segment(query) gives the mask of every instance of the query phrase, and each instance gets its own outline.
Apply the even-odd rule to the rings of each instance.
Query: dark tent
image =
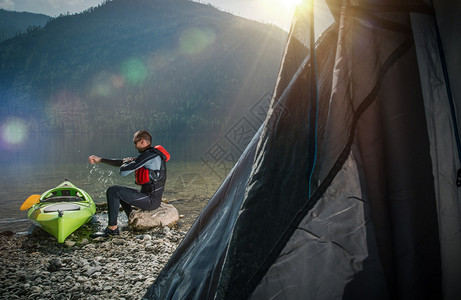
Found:
[[[320,17],[306,0],[299,6],[293,21],[272,103],[265,122],[144,297],[150,299],[459,299],[461,293],[461,225],[460,190],[457,186],[457,171],[460,167],[460,149],[457,123],[461,84],[455,75],[460,67],[461,1],[326,0],[333,22],[315,42],[314,25]]]

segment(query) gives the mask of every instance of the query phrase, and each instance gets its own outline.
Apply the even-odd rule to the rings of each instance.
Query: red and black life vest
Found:
[[[160,170],[152,170],[142,167],[138,168],[135,172],[135,182],[137,185],[141,185],[161,183],[165,184],[166,178],[166,161],[170,160],[170,155],[162,145],[157,145],[151,150],[161,157],[161,166]]]

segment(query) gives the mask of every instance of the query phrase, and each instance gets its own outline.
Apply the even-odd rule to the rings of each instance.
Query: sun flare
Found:
[[[297,5],[301,4],[302,0],[277,0],[278,3],[282,6],[283,6],[288,9],[293,10],[295,9]]]

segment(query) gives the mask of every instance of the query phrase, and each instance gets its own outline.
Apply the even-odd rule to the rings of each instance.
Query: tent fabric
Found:
[[[461,227],[461,207],[459,202],[461,198],[460,189],[454,184],[458,165],[457,147],[453,137],[454,129],[451,120],[451,112],[447,104],[448,98],[443,75],[439,50],[436,44],[437,37],[432,16],[421,14],[412,14],[411,18],[414,30],[414,34],[423,91],[428,132],[430,137],[432,165],[437,202],[437,207],[440,231],[440,243],[444,282],[444,293],[447,299],[455,299],[460,296],[461,290],[459,284],[461,277],[461,239],[458,232]]]
[[[372,234],[369,205],[361,199],[357,165],[351,155],[324,195],[303,220],[291,237],[289,242],[257,286],[249,299],[272,299],[276,295],[275,299],[330,299],[355,298],[359,295],[363,299],[389,299],[384,276],[375,274],[382,274],[382,270],[378,262],[377,251]],[[359,287],[355,286],[343,278],[360,278],[367,283]]]
[[[308,158],[316,154],[308,152],[308,140],[318,138],[309,135],[308,98],[306,83],[301,73],[278,101],[290,112],[289,118],[269,117],[267,134],[263,132],[250,179],[247,194],[233,232],[222,273],[218,296],[227,299],[246,298],[280,256],[284,248],[289,247],[302,219],[329,186],[350,152],[352,143],[356,142],[362,162],[367,194],[362,197],[370,203],[380,258],[389,289],[390,297],[405,296],[409,293],[436,296],[440,288],[440,280],[434,282],[433,278],[440,278],[439,249],[433,245],[438,238],[435,202],[430,165],[428,137],[418,75],[408,12],[368,12],[349,5],[342,8],[334,69],[328,116],[325,138],[319,145],[319,161],[317,165],[318,190],[309,200],[308,193]],[[329,285],[342,286],[350,280],[349,275],[329,281]],[[298,293],[291,296],[300,298],[305,292],[294,286]],[[311,270],[304,268],[307,273],[323,266],[314,264]],[[347,249],[353,247],[345,242],[341,247]],[[291,272],[289,263],[282,268]],[[285,162],[274,157],[287,157]],[[417,244],[421,253],[413,251]],[[273,181],[283,183],[274,187]],[[338,274],[333,268],[332,273]]]
[[[363,0],[326,0],[336,22],[322,34],[312,50],[312,14],[308,12],[309,1],[304,1],[294,17],[272,103],[265,122],[229,175],[207,205],[170,260],[145,295],[145,299],[453,299],[460,295],[461,265],[461,241],[460,192],[456,185],[456,171],[459,167],[455,137],[455,125],[447,99],[446,79],[441,68],[443,62],[437,37],[437,20],[446,9],[437,10],[441,4],[429,5],[421,1]],[[443,48],[457,45],[445,32],[442,36]],[[456,56],[451,48],[447,60],[452,74],[454,68],[450,64]]]

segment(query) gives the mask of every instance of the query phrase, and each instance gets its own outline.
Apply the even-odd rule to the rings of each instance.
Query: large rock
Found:
[[[177,223],[179,219],[179,215],[177,209],[173,205],[164,203],[162,202],[159,208],[151,211],[139,210],[133,210],[130,215],[128,222],[130,229],[135,230],[147,230],[151,229],[155,227],[160,227],[167,226],[171,227]]]

